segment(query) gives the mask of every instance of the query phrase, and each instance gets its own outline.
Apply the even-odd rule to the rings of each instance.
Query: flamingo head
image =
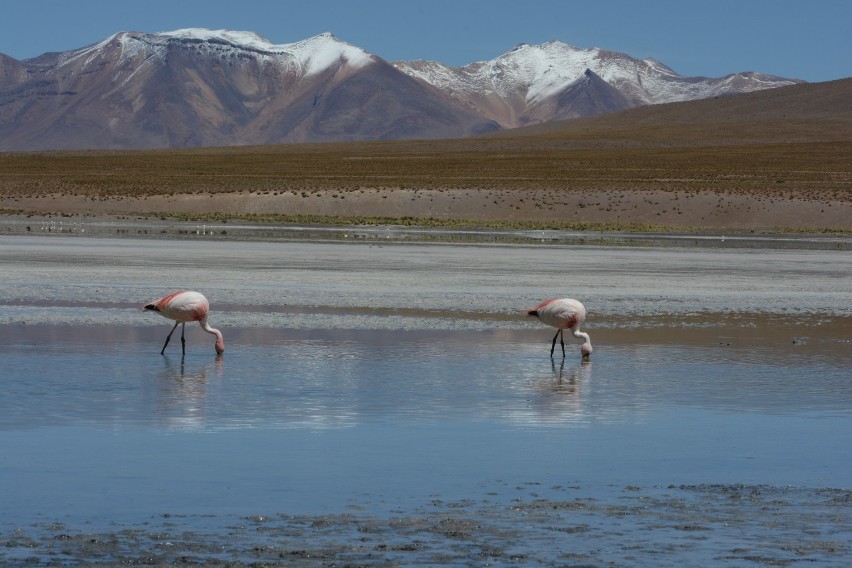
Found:
[[[215,348],[217,355],[219,355],[223,354],[225,349],[223,337],[222,337],[220,333],[215,344]]]
[[[582,360],[588,361],[593,350],[592,346],[589,342],[585,342],[581,347]]]

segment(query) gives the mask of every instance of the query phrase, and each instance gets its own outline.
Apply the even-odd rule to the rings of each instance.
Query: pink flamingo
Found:
[[[199,292],[191,291],[179,291],[171,293],[146,305],[141,309],[155,311],[164,317],[175,320],[175,324],[168,336],[161,352],[162,356],[173,333],[179,324],[183,324],[181,338],[183,351],[185,355],[185,340],[184,335],[186,322],[198,321],[202,329],[206,332],[216,336],[215,349],[218,355],[224,353],[224,342],[222,333],[218,330],[209,326],[207,319],[209,304],[207,298]]]
[[[557,337],[559,336],[564,359],[565,353],[565,347],[562,335],[564,329],[571,329],[574,337],[584,340],[581,350],[583,360],[588,360],[593,350],[589,334],[579,331],[580,325],[585,321],[586,311],[582,303],[573,299],[562,298],[544,301],[533,308],[527,310],[527,315],[537,317],[544,323],[558,329],[553,339],[551,351],[552,358]]]

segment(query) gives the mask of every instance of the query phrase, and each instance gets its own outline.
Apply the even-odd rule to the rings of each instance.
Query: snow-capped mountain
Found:
[[[498,128],[495,124],[465,109],[430,86],[401,73],[384,60],[325,33],[293,44],[276,45],[253,33],[189,29],[157,34],[121,32],[93,45],[68,52],[46,54],[31,60],[0,59],[0,150],[42,149],[183,147],[365,139],[457,137]]]
[[[454,68],[435,62],[420,61],[391,63],[325,33],[296,43],[276,44],[254,33],[223,30],[185,29],[161,33],[122,32],[83,48],[21,61],[0,54],[0,150],[179,147],[370,139],[453,138],[563,118],[592,115],[640,105],[691,99],[776,87],[797,82],[753,73],[731,75],[722,79],[684,78],[660,63],[597,49],[581,49],[556,41],[537,46],[521,45],[493,60]]]
[[[194,48],[198,56],[210,56],[225,59],[243,57],[245,52],[253,52],[260,61],[281,66],[303,77],[314,75],[332,68],[339,69],[344,66],[356,69],[375,61],[375,57],[360,49],[338,40],[329,32],[297,43],[277,45],[253,32],[192,28],[154,34],[128,33],[118,33],[95,45],[63,54],[60,61],[63,66],[82,59],[86,60],[81,67],[85,69],[90,60],[97,58],[98,54],[112,46],[118,46],[120,50],[116,63],[134,60],[140,53],[144,56],[143,64],[162,62],[168,57],[169,48],[177,44],[187,48]]]
[[[438,62],[420,61],[394,63],[401,71],[435,86],[459,101],[508,128],[539,122],[599,114],[576,104],[554,104],[554,99],[561,97],[567,92],[582,90],[595,76],[622,94],[623,100],[595,106],[603,112],[643,105],[693,100],[727,94],[734,94],[793,84],[797,81],[756,73],[737,73],[719,79],[683,77],[655,59],[636,59],[624,54],[595,48],[581,49],[559,41],[551,41],[541,45],[522,44],[493,60],[473,63],[460,68],[448,67]]]

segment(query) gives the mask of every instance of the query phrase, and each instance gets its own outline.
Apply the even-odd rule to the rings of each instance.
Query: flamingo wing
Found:
[[[541,321],[553,327],[560,329],[573,329],[585,320],[585,307],[579,302],[572,299],[563,298],[544,301],[527,313],[538,316]]]
[[[191,291],[180,291],[169,294],[144,307],[158,312],[163,316],[173,320],[181,322],[202,321],[206,319],[209,308],[209,304],[205,296],[197,292]]]

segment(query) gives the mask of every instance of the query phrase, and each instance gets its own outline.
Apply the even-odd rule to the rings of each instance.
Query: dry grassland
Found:
[[[852,231],[852,119],[844,112],[792,117],[765,116],[727,108],[736,97],[693,105],[666,105],[661,108],[645,108],[606,117],[516,131],[486,138],[436,141],[402,141],[151,151],[110,151],[0,154],[0,207],[8,212],[70,214],[159,214],[193,216],[197,218],[234,217],[274,220],[414,219],[427,223],[572,227],[610,226],[623,228],[762,229]]]

